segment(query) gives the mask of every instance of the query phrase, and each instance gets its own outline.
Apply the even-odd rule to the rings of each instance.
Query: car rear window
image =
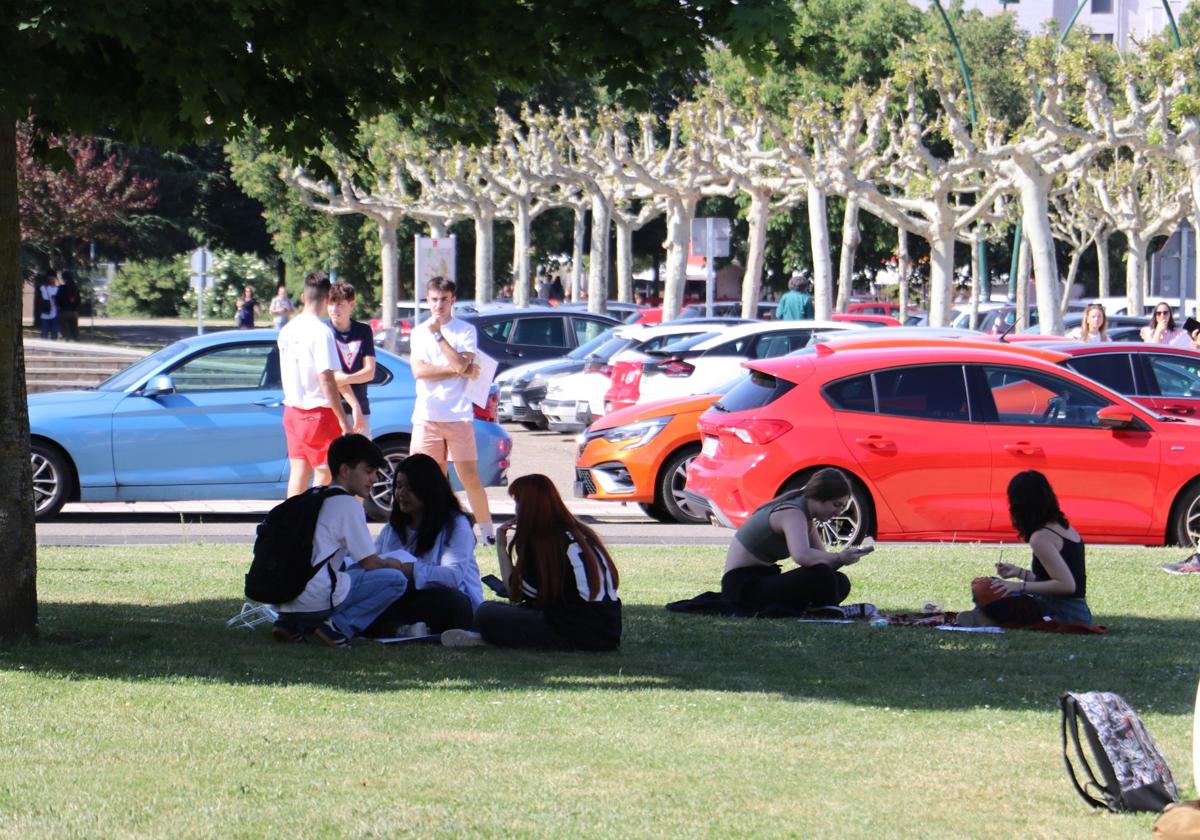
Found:
[[[1071,358],[1064,363],[1067,367],[1106,386],[1120,394],[1131,395],[1136,394],[1130,355],[1124,353],[1114,354],[1105,353]]]
[[[795,387],[795,383],[769,375],[759,371],[751,371],[750,377],[741,380],[730,389],[714,406],[715,410],[727,412],[737,412],[769,405]]]

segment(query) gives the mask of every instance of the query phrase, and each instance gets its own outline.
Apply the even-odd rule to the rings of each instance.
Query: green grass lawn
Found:
[[[267,630],[226,630],[223,622],[237,610],[248,553],[242,546],[192,546],[184,548],[45,548],[40,551],[41,641],[0,648],[0,837],[328,837],[461,836],[1137,837],[1148,836],[1153,816],[1094,813],[1074,794],[1060,760],[1058,697],[1065,690],[1117,690],[1142,714],[1186,793],[1192,796],[1191,721],[1200,661],[1199,579],[1170,577],[1158,569],[1178,551],[1094,548],[1089,551],[1089,599],[1108,636],[956,633],[917,628],[803,624],[789,620],[716,619],[667,613],[660,605],[717,586],[723,553],[715,548],[616,547],[625,605],[625,642],[617,654],[570,654],[359,644],[351,652],[273,643]],[[967,608],[969,579],[990,570],[998,548],[883,547],[851,570],[854,600],[870,600],[886,610],[912,611],[930,600],[950,609]]]

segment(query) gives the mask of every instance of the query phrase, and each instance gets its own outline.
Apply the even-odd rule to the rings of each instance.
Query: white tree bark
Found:
[[[617,300],[623,302],[633,302],[633,262],[632,243],[633,229],[631,224],[623,214],[615,213],[613,217],[616,235]]]
[[[589,259],[588,284],[588,312],[603,312],[607,301],[609,272],[609,233],[611,225],[612,206],[610,200],[604,194],[596,192],[591,195],[591,243]]]
[[[473,217],[475,237],[474,271],[475,279],[475,302],[480,305],[488,303],[492,298],[492,289],[494,274],[494,211],[481,206]]]
[[[671,196],[666,199],[667,213],[667,237],[665,243],[667,254],[667,262],[663,304],[663,321],[669,321],[678,317],[682,307],[683,294],[685,286],[691,224],[699,196],[684,193]]]
[[[908,246],[908,232],[902,228],[897,228],[897,267],[898,277],[899,319],[902,324],[906,323],[908,314],[910,291],[909,285],[912,268],[911,256]]]
[[[587,228],[587,206],[581,202],[573,205],[574,222],[573,233],[573,241],[569,296],[571,301],[581,300],[582,282],[584,276],[583,263],[583,251]]]
[[[1097,263],[1098,285],[1098,293],[1100,297],[1111,297],[1109,238],[1109,233],[1106,228],[1102,233],[1095,238],[1095,244]]]
[[[771,192],[769,188],[758,188],[750,191],[750,204],[748,210],[749,231],[747,249],[747,260],[742,286],[742,318],[757,318],[757,303],[761,296],[761,288],[767,230],[770,213]]]
[[[832,313],[833,292],[832,287],[832,272],[827,215],[827,203],[826,194],[817,185],[810,181],[808,185],[806,202],[810,231],[813,271],[814,317],[819,320],[827,320]]]
[[[853,277],[857,250],[861,240],[859,221],[859,204],[857,196],[852,194],[847,197],[843,224],[838,281],[836,311],[843,313],[847,311],[853,288]]]

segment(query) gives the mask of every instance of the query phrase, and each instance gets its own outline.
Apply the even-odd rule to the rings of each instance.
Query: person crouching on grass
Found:
[[[314,567],[328,563],[329,572],[319,568],[298,598],[278,606],[279,617],[273,628],[273,637],[279,642],[299,642],[311,631],[322,643],[335,648],[348,648],[350,639],[362,633],[382,612],[405,593],[411,573],[411,565],[395,560],[380,558],[367,525],[364,508],[354,496],[367,497],[380,469],[386,467],[386,460],[377,446],[363,435],[351,434],[336,438],[327,451],[333,486],[347,492],[326,497],[321,506],[314,531],[311,562]]]
[[[1007,489],[1011,521],[1020,536],[1033,550],[1031,569],[1025,569],[1009,563],[998,562],[995,569],[999,578],[987,577],[976,578],[971,585],[976,608],[959,614],[957,622],[960,626],[981,626],[1036,623],[1047,617],[1062,623],[1080,622],[1090,624],[1093,617],[1086,599],[1086,566],[1084,541],[1062,512],[1057,497],[1045,476],[1034,469],[1016,474],[1011,480]]]
[[[622,628],[621,602],[618,596],[618,571],[600,537],[568,511],[554,485],[546,475],[534,474],[518,477],[508,489],[516,508],[515,517],[497,530],[496,544],[501,575],[513,604],[485,601],[475,613],[476,632],[454,628],[442,633],[442,643],[450,648],[483,644],[551,650],[612,650],[619,646]]]

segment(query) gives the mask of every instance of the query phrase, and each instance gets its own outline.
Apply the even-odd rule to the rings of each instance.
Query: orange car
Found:
[[[637,502],[648,515],[663,522],[703,523],[708,521],[706,513],[692,507],[683,493],[687,467],[700,451],[700,434],[697,423],[699,417],[720,395],[685,396],[634,405],[607,414],[592,424],[586,432],[576,460],[575,495],[583,498],[612,501]]]

